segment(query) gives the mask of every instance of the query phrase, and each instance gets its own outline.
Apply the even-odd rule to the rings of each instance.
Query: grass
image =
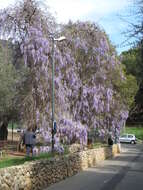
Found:
[[[4,157],[0,159],[0,169],[3,168],[14,166],[21,165],[25,163],[25,162],[29,162],[42,159],[49,159],[57,155],[55,152],[54,156],[52,153],[43,153],[38,156],[30,157],[14,157],[5,155]],[[97,148],[105,146],[105,144],[96,142],[96,143],[93,144],[92,148]],[[69,152],[66,146],[63,148],[65,148],[64,155],[70,154],[69,153]]]
[[[93,148],[97,148],[109,146],[107,144],[99,142],[95,142],[93,145]]]
[[[6,155],[1,159],[0,160],[0,169],[2,168],[14,166],[21,165],[25,163],[25,162],[29,162],[42,159],[49,159],[58,155],[60,154],[54,153],[42,153],[38,156],[28,157],[15,157],[9,156],[6,158],[7,155]],[[65,150],[63,155],[67,155],[69,153],[68,150]]]
[[[17,129],[18,127],[19,126],[15,123],[13,123],[13,129]],[[8,125],[8,129],[12,129],[12,123],[9,123]]]
[[[140,140],[143,140],[143,127],[128,127],[128,125],[125,129],[124,133],[135,134],[136,138]]]
[[[30,157],[24,157],[20,158],[18,157],[14,158],[10,157],[6,158],[5,157],[0,160],[0,168],[3,168],[13,166],[24,164],[26,162],[35,161],[33,160],[47,159],[51,158],[53,155],[50,153],[44,153],[42,154],[38,155],[40,156]]]

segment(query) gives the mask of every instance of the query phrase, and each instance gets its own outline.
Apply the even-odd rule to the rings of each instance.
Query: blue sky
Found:
[[[117,46],[117,50],[120,54],[120,52],[129,48],[129,46],[121,47],[120,47],[122,43],[126,39],[122,33],[123,32],[127,30],[127,23],[122,21],[122,20],[119,15],[129,15],[131,10],[131,6],[133,5],[133,0],[47,0],[43,1],[50,7],[50,10],[54,15],[59,23],[65,23],[69,21],[69,19],[74,21],[79,20],[86,21],[86,20],[98,23],[106,32],[109,36],[110,39],[113,44],[113,45]],[[3,8],[8,6],[16,2],[16,0],[0,0],[0,8]],[[127,18],[125,19],[129,19],[131,18]]]

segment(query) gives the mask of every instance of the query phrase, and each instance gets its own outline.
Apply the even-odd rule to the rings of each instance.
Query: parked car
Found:
[[[17,129],[17,133],[21,133],[24,132],[24,129],[18,128]]]
[[[120,142],[123,143],[127,143],[136,144],[136,138],[134,134],[124,134],[120,137],[119,138]]]
[[[36,129],[35,134],[39,134],[40,132],[40,130],[38,129]]]

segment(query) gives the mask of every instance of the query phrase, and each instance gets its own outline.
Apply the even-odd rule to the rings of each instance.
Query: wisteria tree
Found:
[[[30,69],[30,84],[31,86],[28,97],[24,100],[24,108],[22,111],[23,117],[27,124],[40,127],[43,136],[46,142],[51,142],[51,78],[52,43],[51,34],[56,35],[58,30],[59,35],[65,35],[67,40],[61,43],[56,44],[54,57],[56,66],[55,71],[55,107],[57,126],[58,124],[57,133],[55,136],[55,140],[57,144],[61,141],[70,143],[77,141],[83,144],[87,144],[87,135],[89,130],[93,129],[98,132],[98,136],[106,137],[111,131],[116,136],[118,135],[122,126],[128,115],[127,105],[123,102],[123,98],[121,95],[121,90],[122,86],[120,84],[126,80],[120,63],[117,57],[116,53],[104,31],[101,30],[97,25],[87,22],[70,23],[62,27],[57,26],[53,17],[38,6],[35,0],[24,0],[16,6],[1,11],[0,16],[0,32],[3,37],[10,38],[12,42],[18,44],[21,56],[23,57],[25,64]]]
[[[114,49],[111,45],[104,31],[100,30],[98,26],[87,22],[83,23],[82,22],[78,22],[74,24],[70,23],[63,27],[63,33],[67,36],[68,44],[64,50],[64,55],[69,52],[72,56],[71,61],[67,55],[67,62],[71,64],[64,69],[65,73],[63,79],[68,86],[68,96],[70,109],[69,109],[74,120],[78,121],[88,129],[93,129],[97,130],[99,135],[104,137],[108,135],[112,131],[114,135],[119,133],[122,126],[127,117],[128,113],[127,108],[127,104],[122,103],[125,97],[121,96],[121,93],[123,86],[120,85],[126,81],[123,71],[122,67],[117,57],[116,53]]]

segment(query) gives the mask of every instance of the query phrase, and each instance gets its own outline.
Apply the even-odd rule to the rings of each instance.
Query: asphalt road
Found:
[[[122,147],[123,152],[118,156],[112,159],[104,161],[95,167],[89,168],[86,170],[78,174],[63,181],[58,183],[51,186],[44,190],[143,190],[143,144],[132,145],[128,144],[123,144]]]

